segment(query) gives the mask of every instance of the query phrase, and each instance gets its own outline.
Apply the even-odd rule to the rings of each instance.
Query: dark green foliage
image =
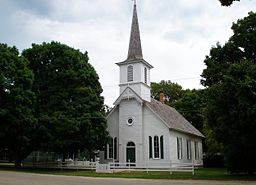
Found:
[[[256,163],[255,159],[256,153],[256,119],[256,50],[256,14],[251,12],[248,17],[237,21],[232,27],[234,34],[224,46],[218,45],[210,50],[210,56],[206,56],[205,63],[207,67],[203,72],[202,77],[206,78],[201,83],[207,87],[207,110],[206,114],[208,125],[213,132],[212,134],[217,140],[219,142],[223,144],[223,148],[229,171],[234,172],[246,172],[251,173],[256,171]]]
[[[163,80],[159,83],[152,82],[151,85],[151,93],[153,98],[157,100],[159,100],[159,93],[162,92],[165,94],[166,99],[165,103],[171,106],[173,106],[174,103],[183,96],[184,92],[184,91],[180,85],[176,83],[172,83],[171,81],[165,81]]]
[[[174,107],[188,120],[199,130],[202,132],[203,128],[204,116],[205,102],[206,100],[205,99],[204,90],[198,90],[192,89],[194,90],[186,90],[183,96],[174,103]]]
[[[248,59],[255,63],[256,61],[256,53],[255,55],[256,48],[255,27],[256,17],[254,12],[250,12],[248,17],[237,21],[237,23],[233,23],[232,28],[234,33],[227,43],[223,46],[217,43],[216,47],[211,48],[209,56],[206,56],[205,63],[207,67],[202,73],[202,77],[206,78],[200,82],[206,87],[210,87],[214,84],[222,82],[225,74],[229,67],[233,63],[239,62],[243,59]]]
[[[222,6],[229,6],[235,1],[241,1],[239,0],[218,0],[220,1]]]
[[[34,77],[32,71],[28,67],[28,61],[24,57],[20,56],[18,50],[14,47],[11,48],[4,44],[0,44],[0,147],[1,149],[5,148],[9,150],[11,156],[15,161],[15,165],[20,166],[23,159],[32,151],[37,147],[36,143],[36,139],[37,123],[34,117],[34,113],[33,104],[35,98],[34,94],[31,90],[33,79]]]
[[[222,144],[218,141],[217,142],[215,134],[213,130],[209,125],[207,122],[207,119],[205,115],[206,114],[205,112],[204,117],[203,132],[205,137],[204,144],[204,151],[208,152],[205,154],[211,157],[217,154],[219,155],[219,154],[223,155],[223,148]]]
[[[35,75],[35,79],[33,89],[36,94],[36,108],[37,116],[43,132],[42,137],[44,149],[62,153],[65,158],[67,154],[75,153],[79,150],[81,151],[85,150],[92,152],[97,149],[101,149],[107,139],[106,124],[103,107],[103,97],[101,96],[102,90],[97,73],[94,69],[88,62],[88,55],[65,45],[55,42],[45,43],[39,45],[33,44],[31,49],[24,50],[23,55],[31,62],[30,66]]]

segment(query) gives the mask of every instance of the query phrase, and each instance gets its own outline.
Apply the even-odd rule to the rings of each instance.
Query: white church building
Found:
[[[108,115],[107,120],[108,130],[112,140],[106,147],[102,161],[106,162],[133,163],[137,166],[158,167],[170,165],[170,162],[175,163],[193,163],[196,165],[203,165],[202,154],[203,150],[202,145],[202,139],[204,136],[178,112],[173,108],[164,104],[164,97],[162,93],[160,96],[160,101],[151,98],[150,85],[150,70],[154,67],[143,59],[140,37],[139,27],[136,6],[136,2],[134,5],[128,56],[125,61],[117,63],[120,69],[120,94],[114,103],[114,107]]]

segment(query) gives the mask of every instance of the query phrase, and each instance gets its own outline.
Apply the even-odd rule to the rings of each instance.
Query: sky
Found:
[[[119,68],[115,63],[124,61],[127,57],[132,16],[133,4],[132,0],[0,0],[0,43],[6,43],[10,46],[16,46],[21,53],[24,49],[30,48],[32,43],[37,43],[57,41],[79,50],[82,52],[88,51],[89,61],[94,67],[98,73],[103,90],[103,94],[106,104],[112,107],[114,101],[119,97]],[[214,46],[218,42],[223,45],[227,42],[232,33],[231,27],[232,23],[248,15],[249,11],[256,11],[256,0],[241,0],[241,2],[236,2],[230,7],[222,7],[218,0],[137,0],[137,7],[141,38],[143,54],[144,59],[155,67],[151,71],[151,82],[159,82],[162,80],[170,80],[179,84],[185,89],[204,88],[200,84],[201,74],[205,67],[204,62],[205,56],[209,54],[210,48]]]

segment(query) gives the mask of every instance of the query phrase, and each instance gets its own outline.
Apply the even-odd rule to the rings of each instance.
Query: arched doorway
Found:
[[[134,142],[128,142],[126,148],[126,162],[135,163],[136,161],[136,148]]]

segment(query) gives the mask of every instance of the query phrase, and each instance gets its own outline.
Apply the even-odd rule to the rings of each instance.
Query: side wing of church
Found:
[[[170,162],[175,163],[189,163],[193,162],[197,165],[203,165],[202,154],[203,150],[202,145],[202,139],[204,136],[194,127],[179,113],[173,108],[151,98],[150,87],[150,70],[154,67],[143,59],[140,37],[139,25],[137,16],[136,3],[134,5],[128,56],[125,61],[117,63],[120,69],[120,95],[114,103],[115,106],[107,117],[108,130],[112,140],[107,146],[104,153],[104,162],[132,163],[137,166],[159,167],[170,166]]]

